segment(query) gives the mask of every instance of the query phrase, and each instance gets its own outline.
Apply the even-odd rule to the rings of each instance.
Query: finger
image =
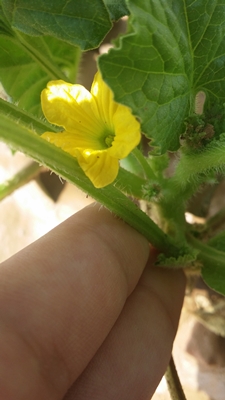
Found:
[[[153,394],[169,362],[173,342],[176,331],[184,294],[184,278],[182,273],[147,267],[139,283],[129,298],[119,318],[104,343],[86,369],[71,388],[64,400],[87,400],[91,398],[98,400],[149,400]]]
[[[102,207],[92,206],[81,211],[35,243],[2,264],[0,271],[0,318],[1,322],[0,343],[1,358],[0,363],[0,398],[21,400],[61,399],[72,383],[89,362],[107,335],[121,312],[127,297],[133,290],[143,270],[148,257],[149,249],[147,241],[137,232]]]

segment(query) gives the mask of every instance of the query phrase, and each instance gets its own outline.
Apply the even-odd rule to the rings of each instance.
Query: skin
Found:
[[[6,400],[84,400],[88,399],[101,400],[121,399],[126,400],[149,400],[156,388],[168,364],[182,304],[185,284],[182,271],[170,271],[154,267],[155,255],[144,238],[132,228],[97,204],[87,207],[70,218],[49,233],[2,264],[0,270],[0,398]]]

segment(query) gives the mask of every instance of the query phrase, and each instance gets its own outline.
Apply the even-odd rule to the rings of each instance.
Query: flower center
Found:
[[[114,134],[110,134],[106,136],[105,139],[105,143],[108,148],[111,147],[113,141],[115,136]]]
[[[105,128],[102,132],[100,137],[99,138],[99,142],[101,146],[101,149],[106,149],[111,147],[114,140],[115,136],[114,132],[110,129]]]

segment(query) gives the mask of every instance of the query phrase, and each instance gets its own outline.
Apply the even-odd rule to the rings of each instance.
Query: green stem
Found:
[[[140,164],[144,172],[145,176],[148,180],[157,180],[157,179],[152,169],[147,160],[141,151],[136,147],[132,152],[133,154]]]
[[[212,247],[195,238],[190,234],[187,234],[187,238],[189,243],[195,248],[199,250],[198,259],[204,262],[205,261],[209,261],[209,258],[212,262],[212,266],[213,264],[214,263],[220,263],[225,265],[225,263],[224,252],[223,252]]]
[[[204,178],[206,179],[209,172],[214,170],[216,172],[220,170],[225,167],[225,143],[222,141],[212,141],[208,146],[204,147],[202,151],[194,152],[187,154],[182,154],[174,175],[172,179],[174,184],[182,193],[188,190],[192,185],[194,188],[199,185]]]
[[[51,124],[48,123],[48,122],[35,117],[35,116],[21,109],[13,104],[6,101],[0,98],[0,114],[10,116],[10,119],[15,121],[18,125],[19,120],[19,124],[24,126],[28,128],[32,128],[34,129],[36,133],[41,134],[47,131],[59,132],[60,128],[55,127]]]
[[[178,376],[174,361],[172,356],[171,359],[165,375],[169,392],[172,400],[186,400],[186,398],[180,381]]]
[[[101,189],[96,189],[85,175],[74,158],[69,154],[44,140],[34,132],[27,128],[18,124],[8,116],[2,115],[0,119],[0,139],[15,149],[21,151],[31,157],[39,163],[46,166],[68,181],[73,183],[127,222],[147,238],[152,244],[155,247],[169,255],[177,256],[180,250],[173,244],[168,236],[143,212],[126,196],[113,185],[109,185]]]
[[[2,184],[0,184],[0,201],[11,194],[12,193],[17,189],[24,185],[34,178],[40,173],[41,169],[41,167],[35,162],[31,162],[29,165],[24,168],[19,172],[11,179],[7,181]]]

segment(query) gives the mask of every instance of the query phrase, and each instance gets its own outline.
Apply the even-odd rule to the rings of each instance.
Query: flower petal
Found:
[[[126,157],[139,143],[141,139],[141,131],[140,124],[134,116],[133,116],[131,111],[128,107],[115,102],[113,99],[113,94],[111,90],[105,83],[102,79],[100,74],[101,73],[97,72],[94,79],[91,89],[91,94],[96,98],[96,102],[98,106],[99,116],[110,128],[114,133],[115,137],[111,147],[108,150],[110,155],[116,158],[121,159]]]
[[[52,123],[56,125],[62,126],[68,131],[80,130],[80,128],[86,130],[89,134],[93,134],[93,132],[98,132],[102,130],[102,124],[96,113],[95,101],[89,91],[85,89],[82,85],[73,85],[60,80],[58,81],[50,81],[47,86],[47,88],[42,91],[41,97],[42,107],[45,117]]]
[[[107,150],[101,151],[96,151],[88,150],[82,151],[82,149],[78,149],[77,159],[80,165],[84,172],[92,182],[96,188],[100,188],[104,187],[108,185],[114,181],[118,173],[119,167],[119,163],[117,159],[110,157]]]
[[[115,138],[112,144],[112,147],[108,149],[110,155],[119,159],[125,158],[139,143],[141,139],[141,131],[140,124],[137,120],[132,114],[130,109],[127,107],[119,104],[117,110],[113,117],[113,122],[115,129]]]
[[[83,132],[75,132],[73,133],[65,131],[64,131],[57,133],[49,132],[45,132],[45,133],[41,135],[41,137],[57,146],[61,148],[65,151],[74,156],[76,156],[76,149],[79,148],[87,149],[91,148],[93,150],[100,150],[106,148],[100,142],[97,138],[88,135],[84,135]]]
[[[100,72],[96,72],[91,89],[91,93],[96,100],[96,104],[98,109],[99,117],[108,127],[110,130],[114,130],[113,121],[113,116],[116,111],[118,105],[113,99],[113,93],[111,90],[102,79]]]
[[[46,132],[40,136],[44,139],[58,147],[75,157],[77,156],[77,142],[74,138],[69,132],[69,134],[65,131],[57,133],[50,132]]]
[[[85,173],[97,188],[103,187],[113,182],[118,174],[119,164],[119,159],[124,158],[137,146],[141,139],[140,124],[132,114],[129,108],[114,101],[112,92],[102,79],[99,71],[95,76],[90,94],[82,85],[74,85],[61,81],[51,81],[41,95],[43,112],[48,120],[57,125],[65,127],[65,131],[59,133],[47,132],[42,135],[42,137],[77,158],[78,162]]]

